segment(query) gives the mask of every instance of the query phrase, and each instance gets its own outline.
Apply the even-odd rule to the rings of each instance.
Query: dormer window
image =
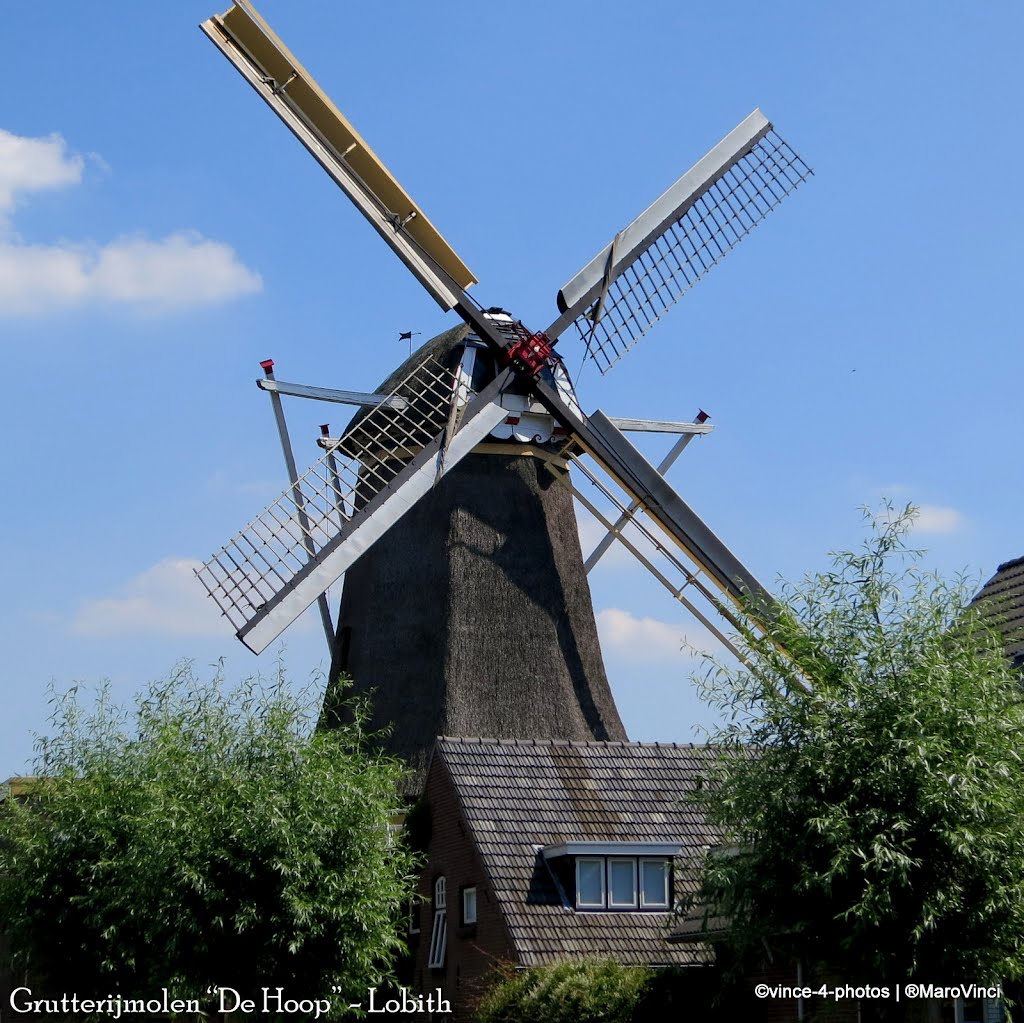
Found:
[[[616,911],[645,910],[668,910],[671,905],[671,873],[672,857],[680,851],[677,845],[662,843],[603,843],[581,842],[560,844],[544,848],[543,853],[569,894],[576,909]]]

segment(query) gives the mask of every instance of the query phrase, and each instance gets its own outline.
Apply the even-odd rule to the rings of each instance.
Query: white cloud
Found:
[[[919,504],[912,500],[893,505],[883,504],[879,514],[882,521],[889,521],[902,514],[908,504],[913,510],[913,519],[910,527],[912,532],[936,535],[947,535],[960,531],[967,523],[966,517],[957,509],[950,506],[927,504]],[[889,487],[884,491],[888,496],[897,493],[912,494],[912,487],[897,484]]]
[[[649,663],[681,659],[693,653],[693,649],[707,650],[709,645],[699,632],[684,629],[680,624],[664,622],[650,618],[637,618],[627,611],[615,608],[607,608],[598,612],[596,616],[602,649],[607,656],[628,657],[631,661]]]
[[[262,290],[261,276],[243,264],[229,245],[204,238],[199,232],[182,230],[155,241],[141,236],[121,237],[104,244],[64,241],[54,244],[31,244],[6,231],[0,243],[0,317],[27,317],[91,306],[122,306],[148,313],[161,313],[217,304]],[[83,165],[81,156],[67,154],[65,142],[58,134],[44,139],[22,138],[0,130],[0,221],[13,210],[19,194],[77,184],[81,180]]]
[[[139,238],[122,238],[102,246],[89,244],[29,245],[16,242],[0,243],[0,316],[29,316],[92,305],[116,305],[133,307],[144,312],[157,313],[211,305],[260,291],[263,284],[259,275],[242,264],[228,245],[203,238],[197,232],[181,231],[156,241]]]
[[[918,506],[914,521],[913,528],[915,532],[933,534],[950,534],[958,531],[965,523],[965,518],[961,512],[950,506],[926,505]]]
[[[58,133],[42,138],[20,137],[0,128],[0,214],[8,213],[14,206],[19,193],[59,188],[78,183],[81,179],[84,163],[81,156],[67,153],[65,140]]]
[[[121,586],[116,596],[82,601],[72,619],[71,628],[78,635],[104,638],[131,635],[200,636],[231,636],[232,630],[192,572],[202,564],[197,559],[167,557]]]
[[[130,636],[231,637],[235,631],[193,573],[203,564],[195,558],[167,557],[118,587],[114,595],[81,601],[71,618],[70,627],[73,633],[84,637],[105,638]],[[291,629],[296,633],[306,633],[321,626],[315,605],[293,623]]]

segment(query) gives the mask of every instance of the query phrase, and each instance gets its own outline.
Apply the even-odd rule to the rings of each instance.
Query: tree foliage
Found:
[[[507,970],[482,999],[477,1011],[477,1023],[622,1023],[629,1023],[641,998],[653,977],[652,970],[640,967],[629,967],[610,960],[582,960],[564,962],[522,971]]]
[[[962,579],[949,584],[916,568],[904,541],[914,513],[910,509],[880,519],[861,550],[835,555],[832,569],[786,591],[768,642],[748,632],[742,638],[745,667],[715,667],[706,686],[730,722],[713,738],[723,750],[716,774],[697,797],[711,821],[723,830],[722,846],[708,857],[701,900],[730,922],[729,942],[743,958],[770,948],[786,950],[862,983],[916,981],[998,981],[1024,976],[1024,711],[1020,678],[1011,671],[992,625],[973,607]]]
[[[401,945],[396,920],[411,889],[413,863],[391,827],[397,804],[398,763],[368,751],[358,712],[355,725],[312,733],[312,707],[289,693],[281,676],[271,685],[254,680],[227,694],[218,679],[201,683],[187,664],[139,698],[132,713],[117,710],[105,688],[91,709],[73,692],[55,699],[51,736],[40,740],[31,797],[0,805],[0,928],[8,932],[16,964],[57,991],[118,991],[126,997],[148,996],[167,986],[173,998],[204,997],[208,985],[230,986],[243,993],[280,985],[296,997],[309,998],[339,990],[334,1002],[360,999],[388,970]]]

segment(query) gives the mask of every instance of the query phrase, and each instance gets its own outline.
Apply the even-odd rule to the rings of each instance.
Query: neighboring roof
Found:
[[[700,904],[691,907],[679,917],[672,929],[668,939],[671,942],[704,942],[721,938],[729,933],[729,925],[726,917],[709,914],[705,906]]]
[[[982,588],[974,599],[974,603],[983,605],[985,616],[993,619],[1003,636],[1007,655],[1015,667],[1024,667],[1024,556],[999,565],[996,573]]]
[[[0,801],[10,798],[19,799],[27,795],[33,786],[39,783],[39,778],[28,776],[13,776],[0,784]]]
[[[718,840],[699,813],[682,801],[700,783],[713,750],[703,746],[617,742],[574,742],[554,740],[441,739],[437,742],[436,757],[447,767],[464,818],[504,917],[520,966],[536,966],[564,957],[606,956],[627,964],[689,964],[705,962],[711,957],[703,947],[668,945],[666,938],[676,918],[671,912],[578,912],[568,906],[542,853],[544,846],[576,842],[672,843],[685,851],[676,861],[675,899],[691,894],[695,887],[693,868],[701,861],[705,848]]]

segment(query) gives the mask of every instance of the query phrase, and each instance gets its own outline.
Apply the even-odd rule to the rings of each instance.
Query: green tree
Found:
[[[131,712],[117,710],[104,688],[91,708],[74,691],[55,699],[51,736],[39,741],[35,783],[27,800],[0,803],[0,929],[8,933],[15,963],[42,987],[87,995],[153,996],[166,986],[173,997],[204,999],[209,986],[229,986],[248,996],[263,987],[283,987],[288,998],[329,997],[335,1006],[365,999],[366,989],[386,976],[402,945],[396,921],[412,889],[413,862],[394,829],[400,764],[368,750],[358,707],[354,725],[313,732],[314,708],[288,691],[281,676],[272,684],[252,680],[227,694],[218,679],[201,683],[187,664],[139,698]]]
[[[615,1023],[630,1023],[645,991],[651,983],[653,973],[649,968],[625,966],[610,960],[573,960],[522,971],[509,968],[499,972],[498,979],[480,1001],[476,1016],[479,1023]]]
[[[729,922],[728,944],[744,963],[772,948],[861,984],[996,982],[1024,976],[1024,711],[1020,678],[1010,670],[993,627],[974,606],[962,580],[949,584],[918,569],[905,542],[913,511],[881,518],[860,551],[835,554],[832,569],[787,589],[767,640],[748,632],[742,637],[744,667],[715,666],[704,684],[729,721],[713,739],[723,750],[717,769],[696,798],[723,836],[722,845],[707,858],[701,902]],[[899,1012],[891,1004],[875,1006],[879,1014]]]

